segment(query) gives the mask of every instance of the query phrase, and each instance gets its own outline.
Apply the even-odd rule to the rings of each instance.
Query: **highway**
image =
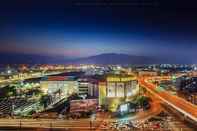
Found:
[[[171,94],[166,91],[163,91],[159,92],[156,90],[157,86],[158,85],[156,85],[147,81],[152,80],[154,80],[154,77],[142,77],[137,80],[139,80],[139,84],[146,89],[151,93],[156,96],[164,102],[172,107],[182,113],[186,116],[193,120],[193,121],[197,122],[197,106],[190,103],[184,99],[177,96]],[[166,77],[165,78],[166,80]]]

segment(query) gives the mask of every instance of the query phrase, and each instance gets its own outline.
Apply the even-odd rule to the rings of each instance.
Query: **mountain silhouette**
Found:
[[[77,58],[73,59],[62,56],[50,56],[30,54],[12,53],[0,53],[0,60],[1,64],[105,64],[103,65],[108,64],[149,64],[174,63],[172,64],[178,63],[182,63],[183,61],[183,59],[179,60],[174,58],[173,57],[168,59],[162,58],[152,57],[144,56],[130,55],[126,54],[110,53],[101,54],[93,56],[81,58]],[[184,58],[184,63],[191,63],[190,61],[186,61]]]
[[[72,61],[72,63],[83,64],[147,64],[154,63],[154,60],[151,58],[143,56],[139,56],[123,54],[111,53],[105,53],[107,54],[102,54],[88,57],[84,58],[76,59]]]

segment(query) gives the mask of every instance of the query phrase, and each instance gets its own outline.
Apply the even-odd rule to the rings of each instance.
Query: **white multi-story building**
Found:
[[[50,77],[45,77],[45,78],[41,80],[40,85],[41,85],[41,89],[42,89],[44,93],[51,94],[56,94],[54,93],[58,92],[62,95],[60,96],[68,96],[74,93],[78,93],[78,82],[74,77],[62,76],[48,76]]]
[[[80,78],[78,79],[79,85],[78,87],[79,95],[86,95],[94,97],[98,96],[98,85],[97,81],[92,79],[86,78]]]

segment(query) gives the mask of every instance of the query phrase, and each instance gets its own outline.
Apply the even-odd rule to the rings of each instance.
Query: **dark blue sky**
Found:
[[[197,10],[194,3],[189,3],[179,1],[175,2],[164,2],[157,0],[142,0],[145,2],[140,2],[136,0],[129,2],[126,0],[118,0],[114,2],[109,1],[101,2],[96,1],[92,2],[81,2],[78,0],[63,1],[57,0],[53,1],[44,1],[40,2],[37,0],[6,0],[6,2],[0,2],[0,43],[1,45],[0,52],[15,53],[34,54],[63,56],[72,58],[89,56],[104,53],[123,53],[135,55],[140,55],[178,59],[190,59],[193,63],[196,62],[197,51],[197,16],[196,18]]]

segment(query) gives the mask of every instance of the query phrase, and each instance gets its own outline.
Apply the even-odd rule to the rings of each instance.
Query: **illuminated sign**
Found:
[[[112,82],[124,82],[128,81],[135,80],[135,77],[107,77],[107,81]]]

